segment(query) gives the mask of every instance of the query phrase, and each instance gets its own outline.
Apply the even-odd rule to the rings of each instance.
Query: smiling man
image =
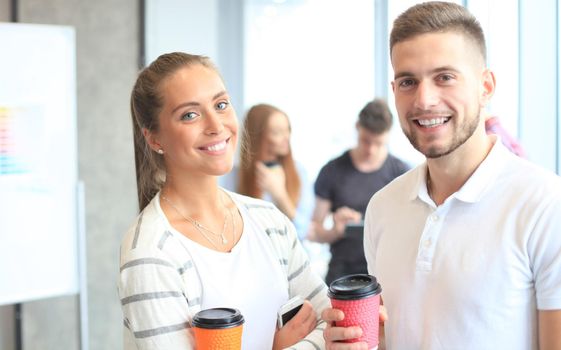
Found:
[[[561,181],[559,177],[511,154],[495,135],[487,136],[485,132],[484,108],[495,91],[495,77],[487,67],[484,35],[478,22],[466,9],[453,3],[429,2],[412,7],[396,19],[390,38],[391,60],[395,75],[392,84],[401,127],[413,146],[426,156],[426,162],[389,184],[372,198],[365,216],[365,250],[369,272],[377,277],[383,288],[382,295],[388,314],[385,330],[388,349],[561,349]],[[328,349],[352,349],[335,341],[355,337],[360,329],[328,327],[324,333]],[[328,323],[342,317],[340,310],[329,309],[322,314]]]

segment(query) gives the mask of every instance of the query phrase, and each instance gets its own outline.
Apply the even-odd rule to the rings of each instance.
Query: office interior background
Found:
[[[292,144],[295,158],[307,166],[308,175],[313,179],[323,164],[355,143],[354,121],[363,105],[374,97],[385,97],[393,108],[391,86],[392,72],[388,54],[388,37],[393,19],[417,0],[123,0],[119,1],[35,0],[0,0],[0,21],[73,26],[76,32],[78,173],[85,186],[85,214],[88,320],[85,343],[80,341],[79,297],[71,295],[27,302],[22,305],[22,340],[24,349],[121,349],[122,321],[117,289],[119,242],[122,236],[137,214],[137,206],[129,99],[130,91],[139,69],[163,52],[184,51],[211,56],[222,72],[240,120],[251,105],[261,102],[274,104],[286,111],[292,124]],[[530,160],[559,174],[561,170],[560,65],[561,11],[557,0],[466,0],[457,2],[466,6],[479,18],[487,37],[489,67],[496,72],[497,90],[488,112],[499,117],[506,129],[520,140]],[[0,306],[0,349],[15,349],[14,305]],[[414,165],[423,160],[403,136],[396,119],[390,143],[390,152]],[[0,231],[0,245],[4,236],[18,233]]]

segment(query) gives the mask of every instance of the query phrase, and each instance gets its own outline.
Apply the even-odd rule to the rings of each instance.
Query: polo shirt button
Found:
[[[431,220],[434,221],[438,221],[439,217],[437,214],[433,214],[431,217]]]
[[[425,248],[429,248],[431,246],[432,242],[432,241],[430,238],[426,240],[423,243],[423,244]]]

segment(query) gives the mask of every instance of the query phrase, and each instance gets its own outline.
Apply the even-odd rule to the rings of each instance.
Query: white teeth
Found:
[[[426,127],[433,127],[441,125],[446,122],[449,118],[445,117],[441,118],[425,119],[421,119],[417,120],[420,125]]]
[[[206,150],[213,151],[213,152],[223,150],[226,146],[226,141],[222,141],[224,142],[221,142],[212,146],[207,147]]]

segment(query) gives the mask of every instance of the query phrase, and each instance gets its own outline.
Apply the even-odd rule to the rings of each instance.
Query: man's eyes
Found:
[[[218,103],[217,102],[216,108],[219,110],[224,110],[229,106],[229,102],[227,101],[222,101]]]
[[[412,79],[404,79],[398,82],[400,83],[398,84],[400,88],[405,89],[409,88],[415,84],[415,81]]]
[[[454,80],[454,76],[451,74],[442,74],[437,77],[438,82],[439,81],[444,82],[448,82]]]

